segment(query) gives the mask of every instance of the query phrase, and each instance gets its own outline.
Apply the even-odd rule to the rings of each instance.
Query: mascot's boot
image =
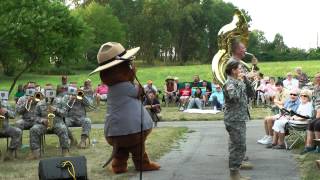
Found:
[[[69,151],[69,149],[62,149],[62,155],[63,157],[67,157],[70,156]]]
[[[141,162],[139,156],[138,158],[134,158],[133,161],[134,161],[135,169],[138,171],[142,170],[143,171],[148,171],[159,170],[161,166],[157,163],[150,161],[146,152],[145,152],[143,156],[142,163],[142,168],[140,168],[141,164],[140,164]]]
[[[120,150],[114,155],[114,159],[113,157],[112,162],[111,168],[112,166],[112,172],[116,174],[124,173],[128,171],[127,167],[127,163],[129,156],[129,152],[125,150],[124,151]]]
[[[240,167],[240,169],[245,170],[249,170],[253,169],[253,164],[247,161],[243,161]]]
[[[230,180],[251,180],[251,178],[247,177],[242,177],[239,172],[239,170],[231,170],[230,173]]]
[[[5,155],[4,157],[4,161],[9,161],[14,159],[14,155],[15,151],[11,149],[9,149]]]
[[[31,154],[25,159],[29,160],[36,160],[40,158],[40,149],[35,149],[37,150],[32,150]]]
[[[87,148],[86,147],[86,142],[88,138],[87,135],[81,135],[81,140],[78,146],[78,148],[83,149]]]

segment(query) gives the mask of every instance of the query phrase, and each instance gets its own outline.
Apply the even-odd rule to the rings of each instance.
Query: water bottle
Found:
[[[217,111],[217,107],[215,105],[213,109],[215,111]]]
[[[92,143],[92,147],[95,148],[95,146],[97,143],[97,139],[95,138],[93,138]]]

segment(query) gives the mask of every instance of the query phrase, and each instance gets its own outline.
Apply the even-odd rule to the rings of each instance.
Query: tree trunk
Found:
[[[9,92],[9,97],[11,94],[11,93],[13,90],[17,81],[21,76],[21,75],[27,71],[35,61],[30,62],[32,63],[27,64],[21,72],[17,74],[17,75],[14,79],[12,84],[11,85]]]

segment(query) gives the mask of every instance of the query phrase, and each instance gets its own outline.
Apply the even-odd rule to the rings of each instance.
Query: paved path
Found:
[[[228,167],[227,134],[224,128],[224,124],[221,122],[163,122],[158,124],[162,127],[167,126],[187,126],[190,130],[194,130],[195,132],[187,134],[186,139],[181,140],[178,148],[165,155],[158,161],[162,166],[161,170],[150,172],[144,172],[143,179],[148,180],[228,180],[229,176]],[[254,170],[246,171],[242,171],[242,174],[249,176],[254,180],[299,180],[298,167],[291,153],[284,150],[273,150],[265,149],[264,146],[256,144],[256,140],[263,135],[262,121],[252,121],[248,123],[247,142],[247,154],[255,166]],[[138,176],[131,178],[134,179],[138,179]]]

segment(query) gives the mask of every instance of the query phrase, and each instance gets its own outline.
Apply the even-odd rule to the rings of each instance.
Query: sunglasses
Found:
[[[296,94],[289,94],[292,96],[299,96]]]
[[[309,97],[306,95],[299,95],[302,97]]]

